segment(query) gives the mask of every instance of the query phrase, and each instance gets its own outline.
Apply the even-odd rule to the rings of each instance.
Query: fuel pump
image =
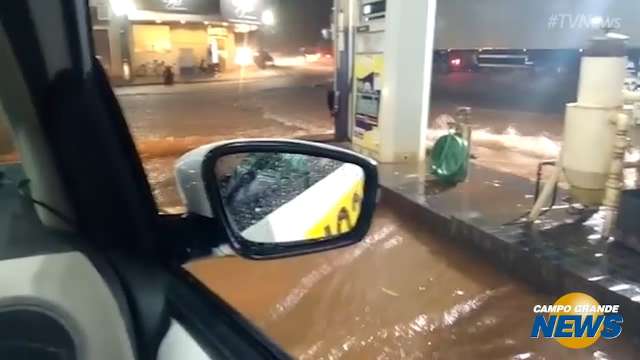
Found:
[[[352,44],[351,69],[352,77],[347,89],[336,89],[349,93],[349,123],[352,145],[355,150],[383,162],[400,162],[423,161],[425,156],[427,123],[429,110],[432,58],[435,27],[435,0],[355,0],[341,1],[337,0],[338,10],[343,12],[353,31],[353,37],[348,44]]]

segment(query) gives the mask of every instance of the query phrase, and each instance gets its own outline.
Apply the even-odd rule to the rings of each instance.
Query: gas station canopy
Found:
[[[135,10],[127,12],[128,19],[142,21],[153,21],[157,20],[170,21],[179,21],[183,20],[188,21],[199,19],[203,19],[215,21],[226,21],[234,23],[262,24],[266,12],[270,20],[273,17],[272,0],[115,0],[116,2],[131,1]]]

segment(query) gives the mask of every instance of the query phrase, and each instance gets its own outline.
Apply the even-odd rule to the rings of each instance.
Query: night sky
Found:
[[[273,32],[267,35],[265,39],[268,46],[274,50],[293,50],[305,46],[317,46],[321,40],[321,29],[328,27],[330,23],[331,9],[333,5],[333,0],[276,0],[279,2],[276,13],[277,24]]]

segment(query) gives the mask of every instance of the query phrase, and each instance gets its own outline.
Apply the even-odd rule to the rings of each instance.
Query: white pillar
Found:
[[[123,57],[122,50],[121,37],[122,23],[123,19],[120,19],[111,14],[109,23],[108,32],[111,64],[110,65],[110,76],[112,77],[123,78]]]

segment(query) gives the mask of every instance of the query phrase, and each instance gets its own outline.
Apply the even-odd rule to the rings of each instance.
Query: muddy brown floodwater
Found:
[[[351,247],[330,252],[289,259],[259,262],[235,258],[204,259],[188,264],[187,268],[210,288],[229,302],[295,358],[302,359],[640,359],[639,350],[633,347],[624,332],[620,339],[599,341],[590,348],[582,350],[565,349],[553,340],[529,340],[533,317],[532,306],[553,303],[556,297],[540,293],[496,268],[480,256],[433,235],[418,216],[382,202],[378,207],[371,230],[365,240]],[[478,164],[529,178],[534,178],[536,165],[540,160],[557,156],[559,134],[546,135],[535,129],[526,129],[524,136],[509,128],[510,122],[505,120],[498,130],[476,129],[473,142]],[[198,145],[231,137],[298,136],[286,122],[245,130],[240,134],[219,133],[214,136],[193,136],[170,138],[136,138],[158,205],[170,212],[182,212],[172,172],[175,157]],[[475,111],[475,119],[483,126],[493,124],[494,113]],[[536,120],[526,124],[539,124]]]
[[[351,247],[330,252],[289,259],[258,262],[235,258],[205,259],[188,264],[187,268],[208,286],[258,326],[295,358],[302,359],[625,359],[640,358],[640,351],[632,345],[624,332],[620,339],[599,341],[590,348],[582,350],[565,349],[553,340],[529,340],[533,318],[532,307],[536,304],[552,304],[556,298],[538,292],[497,269],[481,257],[432,234],[425,223],[416,215],[383,203],[378,206],[371,230],[365,240]],[[145,167],[159,205],[173,212],[181,210],[172,171],[175,157],[151,157],[144,158]],[[532,174],[513,171],[525,163],[535,166],[537,154],[526,162],[520,152],[505,152],[499,148],[478,146],[475,150],[481,159],[491,159],[489,166],[528,177]],[[478,137],[478,145],[496,142],[493,138],[485,139]]]
[[[433,235],[418,215],[391,206],[383,201],[378,207],[371,230],[365,240],[353,246],[331,252],[280,260],[257,262],[234,257],[201,259],[185,266],[211,289],[229,302],[295,358],[304,359],[639,359],[640,353],[625,333],[616,340],[600,340],[588,349],[570,351],[552,340],[529,339],[533,318],[532,307],[536,304],[551,304],[555,297],[539,293],[491,265],[480,256]],[[175,157],[196,146],[228,138],[278,136],[301,136],[312,130],[322,132],[332,130],[323,105],[317,107],[317,123],[291,121],[308,118],[313,98],[303,97],[310,102],[291,101],[290,89],[268,91],[248,102],[216,100],[208,93],[173,98],[165,96],[147,97],[135,94],[119,98],[126,111],[159,206],[171,212],[182,212],[172,172]],[[558,155],[561,118],[556,114],[547,115],[475,109],[474,154],[482,165],[531,178],[538,160]],[[0,161],[14,161],[16,157],[5,127],[0,127]],[[433,114],[453,111],[456,105],[476,105],[464,97],[456,103],[435,104]],[[206,125],[205,120],[221,119],[211,115],[227,109],[222,126]],[[451,86],[472,80],[465,74],[452,77]],[[510,128],[515,118],[526,136],[522,137]],[[323,89],[306,89],[323,97]],[[278,113],[277,109],[287,109],[287,114]],[[215,101],[215,106],[200,106]]]
[[[533,305],[554,303],[555,298],[535,292],[529,287],[498,271],[483,259],[433,236],[415,215],[383,204],[377,210],[373,226],[367,238],[357,245],[327,253],[275,261],[257,262],[234,258],[207,259],[188,264],[189,270],[251,320],[293,356],[300,359],[592,359],[628,359],[636,357],[637,351],[623,338],[610,341],[602,340],[586,350],[567,350],[552,340],[530,340]]]

